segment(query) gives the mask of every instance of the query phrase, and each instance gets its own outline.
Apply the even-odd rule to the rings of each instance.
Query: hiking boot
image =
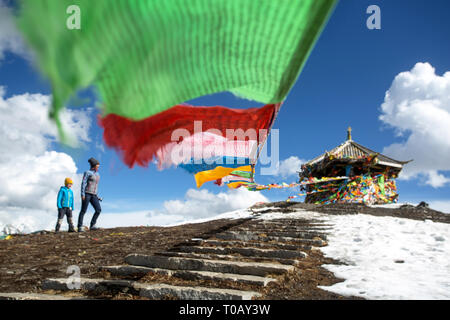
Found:
[[[82,226],[78,226],[78,229],[77,227],[79,234],[81,232],[85,232],[85,231]]]
[[[101,229],[97,227],[94,225],[90,227],[91,232],[92,231],[98,230]]]
[[[69,226],[69,228],[68,232],[71,233],[76,232],[73,226]]]

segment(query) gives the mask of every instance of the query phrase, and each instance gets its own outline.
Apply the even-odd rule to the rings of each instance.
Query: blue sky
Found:
[[[274,125],[279,131],[280,161],[293,156],[306,161],[345,141],[347,126],[353,127],[353,139],[363,145],[380,152],[394,143],[406,144],[413,131],[403,127],[403,136],[398,136],[399,129],[379,119],[382,112],[381,106],[385,100],[385,94],[398,74],[411,71],[418,62],[426,62],[434,68],[438,78],[450,69],[450,21],[448,17],[450,3],[444,0],[424,1],[384,1],[340,0],[309,58],[306,65],[284,104]],[[119,212],[145,210],[159,210],[167,200],[185,199],[187,190],[196,188],[193,176],[176,167],[159,172],[152,163],[148,168],[127,168],[116,153],[103,145],[102,130],[95,124],[98,110],[90,111],[91,126],[89,133],[90,140],[83,148],[71,149],[52,142],[50,149],[70,155],[75,162],[79,174],[88,168],[87,158],[94,157],[101,161],[101,180],[100,191],[105,212]],[[48,84],[25,56],[6,50],[0,62],[0,86],[5,87],[4,99],[28,93],[52,94]],[[438,201],[450,203],[450,183],[441,183],[438,188],[427,184],[427,175],[418,171],[408,180],[399,180],[398,185],[401,202]],[[261,104],[239,99],[228,93],[221,93],[196,99],[190,102],[197,105],[222,105],[232,107],[253,107]],[[381,8],[381,30],[369,30],[366,26],[366,8],[374,3]],[[284,200],[297,190],[263,191],[263,195],[270,200]],[[256,181],[262,183],[287,181],[292,182],[298,178],[294,175],[288,177],[274,176],[257,176]],[[207,183],[202,188],[213,194],[226,193],[226,189]],[[93,108],[93,94],[88,90],[81,95],[91,99],[81,109]],[[444,177],[450,176],[449,169],[438,165],[437,172]],[[414,155],[415,149],[401,154],[407,157],[398,160],[408,160],[410,155]],[[435,140],[428,143],[436,145]],[[421,150],[427,150],[425,144]],[[441,148],[449,148],[445,144]]]

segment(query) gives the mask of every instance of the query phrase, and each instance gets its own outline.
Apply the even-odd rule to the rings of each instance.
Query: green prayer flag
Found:
[[[176,105],[200,96],[225,91],[231,91],[238,96],[264,103],[277,103],[283,101],[297,78],[327,18],[335,4],[335,0],[116,0],[21,0],[21,6],[17,22],[25,37],[35,52],[39,66],[50,81],[53,92],[52,113],[57,121],[59,112],[67,101],[80,89],[95,85],[101,97],[104,115],[112,113],[135,120],[141,120]],[[80,29],[70,27],[78,19]]]
[[[236,171],[232,171],[231,174],[239,176],[245,178],[252,178],[253,174],[252,172],[243,171],[239,170],[234,170]]]

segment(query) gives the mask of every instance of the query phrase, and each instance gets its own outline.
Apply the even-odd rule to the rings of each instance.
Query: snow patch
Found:
[[[367,299],[450,299],[450,236],[450,224],[436,223],[429,220],[421,221],[391,217],[380,217],[360,214],[355,215],[329,216],[327,221],[335,226],[328,237],[328,246],[320,248],[325,256],[342,261],[348,265],[324,265],[325,268],[334,273],[336,277],[345,279],[345,281],[328,287],[323,286],[319,288],[343,295],[350,295],[363,297]]]

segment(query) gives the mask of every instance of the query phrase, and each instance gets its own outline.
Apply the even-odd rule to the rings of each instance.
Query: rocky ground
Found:
[[[26,235],[13,235],[12,239],[0,241],[0,293],[15,292],[39,293],[56,295],[111,299],[146,299],[155,297],[151,295],[139,295],[136,288],[148,285],[164,285],[186,287],[217,288],[256,293],[252,299],[355,299],[355,297],[345,297],[317,288],[317,286],[329,286],[341,280],[320,266],[340,263],[324,257],[319,249],[326,244],[325,226],[321,226],[316,221],[308,220],[278,219],[265,224],[256,219],[246,219],[232,220],[224,219],[172,227],[135,227],[104,229],[82,233],[48,232]],[[280,202],[255,206],[259,214],[273,210],[289,214],[298,208],[332,214],[370,214],[380,216],[391,216],[422,220],[428,219],[438,222],[450,223],[450,216],[425,207],[404,206],[398,209],[375,208],[358,205],[338,204],[325,206],[290,202]],[[251,281],[243,281],[230,278],[230,271],[198,276],[186,275],[184,271],[177,274],[170,270],[181,268],[195,270],[195,267],[175,265],[179,261],[193,263],[201,259],[202,263],[236,261],[244,263],[267,263],[287,269],[281,272],[268,272],[258,275]],[[81,267],[81,278],[129,281],[99,286],[89,289],[87,285],[80,290],[65,291],[45,283],[47,279],[68,278],[67,268],[73,265]],[[143,271],[129,274],[118,274],[101,266],[144,266]],[[159,299],[173,299],[178,298],[170,290]],[[244,272],[241,265],[231,273],[254,274],[250,271]],[[264,286],[254,281],[273,279]],[[156,256],[159,265],[152,265],[153,261]],[[143,265],[139,259],[151,262]],[[124,259],[131,254],[137,257]],[[289,258],[297,254],[300,258]]]

